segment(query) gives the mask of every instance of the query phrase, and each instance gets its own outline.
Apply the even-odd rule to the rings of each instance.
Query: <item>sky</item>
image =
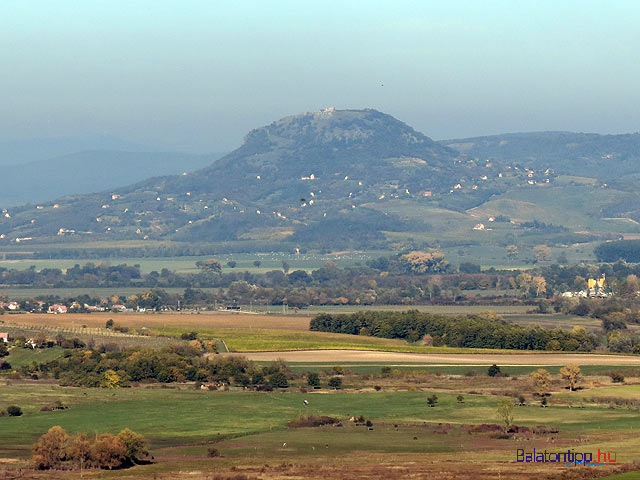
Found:
[[[325,108],[374,108],[390,114],[435,139],[456,138],[521,131],[560,130],[623,134],[640,130],[640,65],[637,59],[640,42],[640,2],[633,0],[438,1],[312,0],[299,1],[93,0],[88,2],[57,0],[4,0],[0,1],[0,142],[24,139],[108,135],[160,149],[201,153],[227,151],[239,146],[248,131],[288,115]]]

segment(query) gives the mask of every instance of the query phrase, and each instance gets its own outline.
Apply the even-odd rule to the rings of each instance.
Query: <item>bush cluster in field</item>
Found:
[[[43,470],[47,469],[92,468],[106,468],[110,469],[133,465],[141,461],[139,460],[148,455],[143,437],[127,428],[121,431],[117,436],[106,433],[97,435],[93,441],[83,432],[71,437],[61,426],[55,426],[50,428],[46,434],[42,435],[33,448],[33,461],[36,468]]]

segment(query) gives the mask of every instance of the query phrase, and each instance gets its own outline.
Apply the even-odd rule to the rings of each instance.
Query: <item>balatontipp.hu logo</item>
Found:
[[[519,463],[552,463],[565,464],[565,466],[574,465],[578,465],[601,466],[607,463],[617,463],[617,453],[601,452],[599,448],[596,455],[590,452],[576,452],[570,449],[565,452],[548,452],[547,450],[541,451],[534,448],[533,451],[526,451],[523,449],[517,449],[516,454],[516,461]],[[593,457],[597,457],[595,463]]]

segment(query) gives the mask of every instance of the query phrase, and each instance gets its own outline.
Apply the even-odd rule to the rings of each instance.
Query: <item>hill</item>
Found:
[[[565,132],[533,132],[531,133],[518,133],[440,141],[440,143],[456,150],[465,155],[483,160],[538,170],[553,169],[559,174],[598,178],[605,182],[615,181],[624,176],[638,174],[640,163],[640,133],[613,135]]]
[[[249,133],[241,147],[209,166],[189,174],[156,178],[128,187],[90,195],[70,196],[45,205],[39,210],[32,206],[17,208],[2,220],[2,227],[16,237],[38,237],[46,240],[66,231],[92,238],[197,240],[201,241],[230,240],[254,236],[299,236],[302,243],[310,236],[323,235],[326,239],[349,230],[359,242],[382,238],[380,230],[404,230],[412,227],[396,217],[362,205],[383,196],[407,197],[422,190],[437,192],[447,189],[451,177],[464,168],[456,164],[456,152],[435,142],[392,117],[373,110],[327,110],[285,118]]]
[[[437,142],[389,115],[373,110],[337,110],[333,108],[286,117],[250,132],[240,147],[217,161],[210,155],[207,167],[179,175],[155,177],[126,187],[103,188],[100,193],[73,195],[37,205],[31,204],[3,211],[0,220],[0,246],[28,242],[42,244],[109,242],[167,242],[252,244],[252,250],[299,247],[333,251],[349,249],[407,249],[438,247],[465,253],[458,247],[483,246],[472,255],[487,257],[487,248],[502,252],[509,243],[528,247],[543,243],[560,248],[615,237],[622,233],[640,233],[640,197],[626,181],[639,173],[633,146],[639,135],[606,136],[552,132],[508,135]],[[149,156],[149,172],[162,174],[160,156]],[[610,171],[624,172],[624,180],[616,180]]]

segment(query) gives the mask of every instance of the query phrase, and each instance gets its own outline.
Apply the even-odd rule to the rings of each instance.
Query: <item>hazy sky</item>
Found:
[[[287,115],[332,106],[339,108],[375,108],[391,114],[435,139],[517,131],[564,130],[615,133],[640,131],[640,2],[634,0],[472,1],[329,1],[235,1],[1,0],[0,5],[0,141],[38,137],[77,136],[107,134],[167,149],[201,152],[236,148],[249,130]]]

